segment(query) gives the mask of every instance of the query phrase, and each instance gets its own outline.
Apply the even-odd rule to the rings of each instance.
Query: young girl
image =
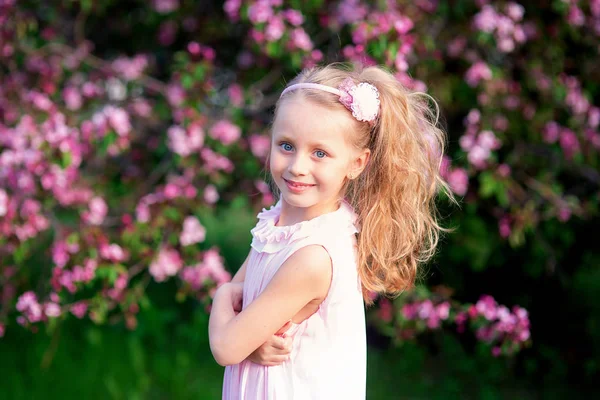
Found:
[[[230,283],[221,286],[215,295],[209,326],[210,346],[216,361],[226,367],[222,399],[364,399],[366,382],[366,344],[364,302],[370,303],[374,293],[396,294],[414,285],[418,265],[433,255],[441,228],[436,221],[434,198],[439,189],[449,192],[439,173],[444,145],[444,133],[437,128],[427,97],[409,92],[392,75],[377,67],[347,70],[335,65],[303,71],[283,92],[275,109],[270,156],[270,171],[281,197],[276,205],[259,213],[248,258]],[[281,333],[289,338],[286,344]]]

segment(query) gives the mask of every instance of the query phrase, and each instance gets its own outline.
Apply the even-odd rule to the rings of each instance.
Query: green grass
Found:
[[[88,321],[70,321],[51,334],[43,332],[33,334],[16,327],[8,330],[6,337],[0,340],[0,353],[4,370],[0,377],[0,399],[79,399],[184,399],[207,400],[220,399],[223,368],[217,365],[210,354],[207,335],[207,316],[199,310],[192,312],[181,307],[176,311],[159,311],[152,309],[141,316],[137,330],[132,332],[118,326],[94,326]],[[379,350],[369,347],[367,392],[369,400],[390,399],[522,399],[533,398],[531,392],[523,389],[511,376],[505,362],[488,358],[484,356],[470,357],[452,337],[448,335],[435,338],[444,350],[434,357],[424,345],[406,345],[400,349]]]

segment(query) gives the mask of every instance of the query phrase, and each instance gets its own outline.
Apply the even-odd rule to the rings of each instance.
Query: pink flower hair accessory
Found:
[[[359,121],[364,121],[373,124],[379,113],[380,103],[378,90],[374,85],[364,82],[357,84],[350,78],[346,78],[337,89],[326,85],[311,83],[300,83],[289,86],[282,92],[281,96],[292,90],[301,89],[313,89],[322,90],[339,96],[339,100],[347,109],[351,111],[353,116]]]

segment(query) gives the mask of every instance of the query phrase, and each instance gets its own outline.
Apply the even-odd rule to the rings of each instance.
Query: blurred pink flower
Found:
[[[304,18],[301,12],[297,10],[293,9],[288,9],[281,12],[282,16],[292,25],[295,26],[299,26],[303,24],[304,20]]]
[[[226,0],[223,7],[225,12],[230,20],[233,22],[237,22],[239,19],[239,11],[241,6],[242,0]]]
[[[75,111],[80,109],[82,105],[83,101],[80,91],[76,88],[72,86],[67,86],[63,91],[62,95],[65,102],[66,107],[70,110]]]
[[[169,13],[178,9],[179,7],[179,0],[153,0],[153,6],[156,11],[163,14]]]
[[[95,197],[90,200],[89,205],[89,210],[82,213],[83,220],[92,225],[101,225],[105,218],[107,214],[108,208],[106,202],[100,197]]]
[[[209,204],[213,204],[217,202],[219,198],[219,195],[217,190],[215,186],[211,184],[210,184],[205,187],[205,189],[203,195],[205,202]]]
[[[237,107],[239,107],[243,105],[244,101],[244,93],[242,88],[240,84],[234,83],[228,87],[228,94],[231,104]]]
[[[248,18],[253,24],[257,24],[267,22],[271,18],[273,14],[273,10],[268,0],[258,0],[249,6],[248,11]]]
[[[174,84],[172,83],[167,86],[166,98],[171,106],[176,107],[181,105],[185,99],[185,92],[183,88],[178,84]]]
[[[197,218],[192,216],[185,217],[183,224],[183,229],[180,236],[180,242],[182,246],[186,246],[197,243],[203,242],[205,239],[206,231]]]
[[[241,129],[236,125],[227,120],[220,120],[212,126],[209,132],[210,136],[226,145],[229,145],[235,142],[240,138],[241,134]]]
[[[157,282],[161,282],[167,279],[168,277],[176,275],[183,265],[183,262],[179,254],[175,249],[167,248],[162,248],[153,262],[150,264],[149,271]]]
[[[254,156],[260,159],[264,159],[267,156],[270,149],[270,143],[271,141],[268,135],[252,134],[248,139],[251,151]]]
[[[309,51],[313,49],[313,44],[306,32],[301,28],[296,28],[291,32],[290,39],[291,44],[293,48],[297,48],[302,50]]]
[[[70,310],[73,315],[80,319],[84,317],[87,311],[88,307],[86,303],[87,302],[81,301],[76,303],[75,303],[71,306]]]
[[[468,176],[466,171],[462,168],[456,168],[449,173],[447,180],[450,187],[452,191],[460,196],[464,196],[466,194],[468,187]]]
[[[119,57],[112,62],[112,69],[123,78],[128,81],[134,80],[139,78],[148,64],[147,56],[138,54],[131,58],[123,56]]]
[[[276,41],[282,37],[285,31],[285,25],[283,20],[280,16],[275,16],[270,19],[265,29],[265,38],[268,42],[272,42]]]
[[[492,77],[492,72],[488,65],[482,61],[478,61],[471,66],[467,71],[465,75],[465,78],[469,86],[474,87],[478,85],[482,80],[490,80]]]

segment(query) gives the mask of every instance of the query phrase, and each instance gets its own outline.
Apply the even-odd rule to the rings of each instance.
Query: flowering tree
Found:
[[[600,1],[559,1],[527,8],[517,2],[477,0],[453,5],[435,0],[371,2],[359,0],[326,1],[228,0],[222,5],[172,0],[120,4],[116,1],[70,0],[50,6],[44,2],[3,0],[0,9],[0,337],[8,329],[38,329],[73,315],[99,323],[121,318],[133,330],[140,307],[148,303],[146,288],[151,281],[177,280],[179,298],[193,297],[208,307],[215,287],[229,280],[236,266],[225,268],[221,249],[208,241],[202,218],[216,209],[240,201],[252,210],[271,204],[274,198],[261,176],[269,147],[268,124],[283,82],[301,69],[321,62],[346,61],[386,65],[407,88],[427,92],[438,100],[451,139],[441,172],[455,193],[465,199],[456,234],[448,236],[459,250],[441,249],[456,269],[484,269],[489,259],[488,242],[504,239],[512,248],[549,246],[540,231],[576,218],[583,221],[598,215],[600,108],[591,100],[598,95],[597,74]],[[524,308],[502,306],[486,295],[475,304],[462,303],[423,288],[391,302],[383,298],[372,312],[373,324],[398,342],[426,329],[471,329],[496,354],[512,354],[530,342],[528,315]]]

